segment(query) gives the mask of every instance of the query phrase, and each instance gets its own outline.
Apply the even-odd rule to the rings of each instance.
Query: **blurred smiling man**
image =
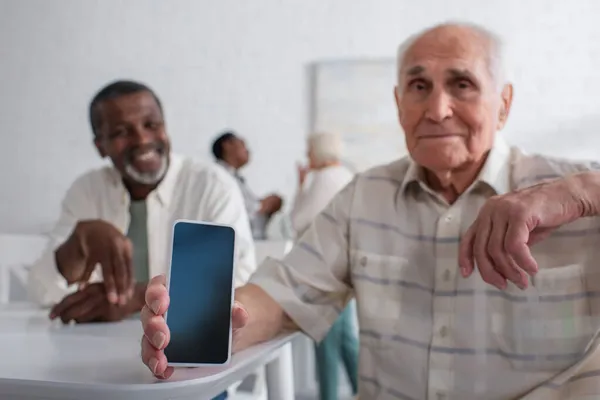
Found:
[[[49,316],[64,321],[89,322],[120,320],[140,311],[144,303],[144,293],[149,277],[166,272],[173,222],[178,219],[185,219],[221,223],[233,226],[237,232],[236,285],[243,285],[255,268],[254,249],[242,195],[234,179],[222,169],[211,164],[204,164],[172,154],[161,102],[153,91],[141,83],[130,81],[116,81],[101,89],[90,102],[89,115],[94,144],[101,157],[110,159],[112,165],[85,173],[72,184],[63,201],[60,217],[50,236],[50,242],[44,254],[31,270],[28,281],[30,296],[42,306],[53,306]]]

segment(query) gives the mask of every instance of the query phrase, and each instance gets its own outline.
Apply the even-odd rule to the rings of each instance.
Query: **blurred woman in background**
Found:
[[[296,234],[296,238],[300,238],[318,214],[324,209],[336,194],[352,180],[353,174],[341,164],[342,144],[340,136],[332,133],[315,133],[308,136],[308,166],[298,166],[298,180],[299,186],[295,197],[290,216],[291,222]],[[358,343],[353,322],[353,309],[349,303],[323,341],[315,345],[320,397],[323,400],[334,400],[338,398],[338,373],[339,361],[342,361],[350,382],[354,396],[357,392]]]

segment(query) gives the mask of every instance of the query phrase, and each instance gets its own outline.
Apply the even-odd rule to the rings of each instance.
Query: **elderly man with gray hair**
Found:
[[[308,166],[298,166],[298,177],[299,185],[290,215],[293,227],[299,239],[306,231],[315,217],[322,211],[338,192],[351,182],[354,174],[341,164],[343,146],[341,135],[333,133],[320,132],[309,135],[307,141],[307,150]],[[336,400],[338,396],[338,367],[341,360],[350,382],[353,393],[357,392],[357,379],[358,345],[353,322],[354,307],[347,305],[323,340],[315,346],[316,362],[320,400]]]
[[[352,180],[354,174],[341,164],[341,159],[343,144],[339,134],[321,132],[309,135],[307,140],[308,148],[307,154],[308,166],[298,166],[298,182],[299,186],[294,201],[290,215],[293,227],[298,237],[304,233],[312,221],[326,206],[337,193]]]
[[[464,24],[443,24],[418,33],[401,46],[398,56],[398,83],[393,92],[410,156],[357,175],[313,221],[298,243],[282,261],[266,260],[246,286],[237,289],[232,318],[235,351],[272,338],[283,330],[301,329],[318,341],[323,338],[351,298],[356,298],[360,328],[359,394],[364,400],[403,399],[454,400],[485,399],[600,399],[600,367],[599,334],[600,294],[598,233],[600,229],[598,179],[592,164],[570,162],[525,154],[507,144],[497,132],[505,126],[511,108],[513,91],[503,72],[503,46],[496,36],[481,27]],[[142,341],[142,358],[156,376],[167,378],[172,374],[163,351],[169,334],[164,318],[169,300],[163,277],[156,277],[148,288],[142,319],[145,335]],[[590,190],[584,186],[595,181]]]

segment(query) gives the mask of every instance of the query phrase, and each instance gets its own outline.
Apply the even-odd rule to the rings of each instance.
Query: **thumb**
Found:
[[[459,247],[459,260],[458,260],[462,276],[465,278],[469,277],[472,273],[474,269],[473,248],[475,237],[476,222],[467,230],[465,235],[461,239]]]
[[[245,308],[241,303],[236,301],[233,306],[232,311],[232,329],[235,331],[240,329],[246,326],[248,322],[249,318],[249,314]]]

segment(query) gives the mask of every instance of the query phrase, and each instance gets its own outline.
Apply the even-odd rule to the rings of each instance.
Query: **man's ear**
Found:
[[[100,139],[96,136],[94,139],[94,144],[101,158],[105,158],[107,155],[107,154],[104,148],[103,144]]]
[[[230,155],[234,145],[233,141],[229,140],[230,141],[225,141],[222,145],[223,155],[223,159],[226,160],[229,158],[229,154]]]
[[[513,85],[509,83],[504,86],[501,95],[501,106],[499,112],[498,119],[497,130],[501,130],[505,125],[507,121],[511,108],[513,99]]]

